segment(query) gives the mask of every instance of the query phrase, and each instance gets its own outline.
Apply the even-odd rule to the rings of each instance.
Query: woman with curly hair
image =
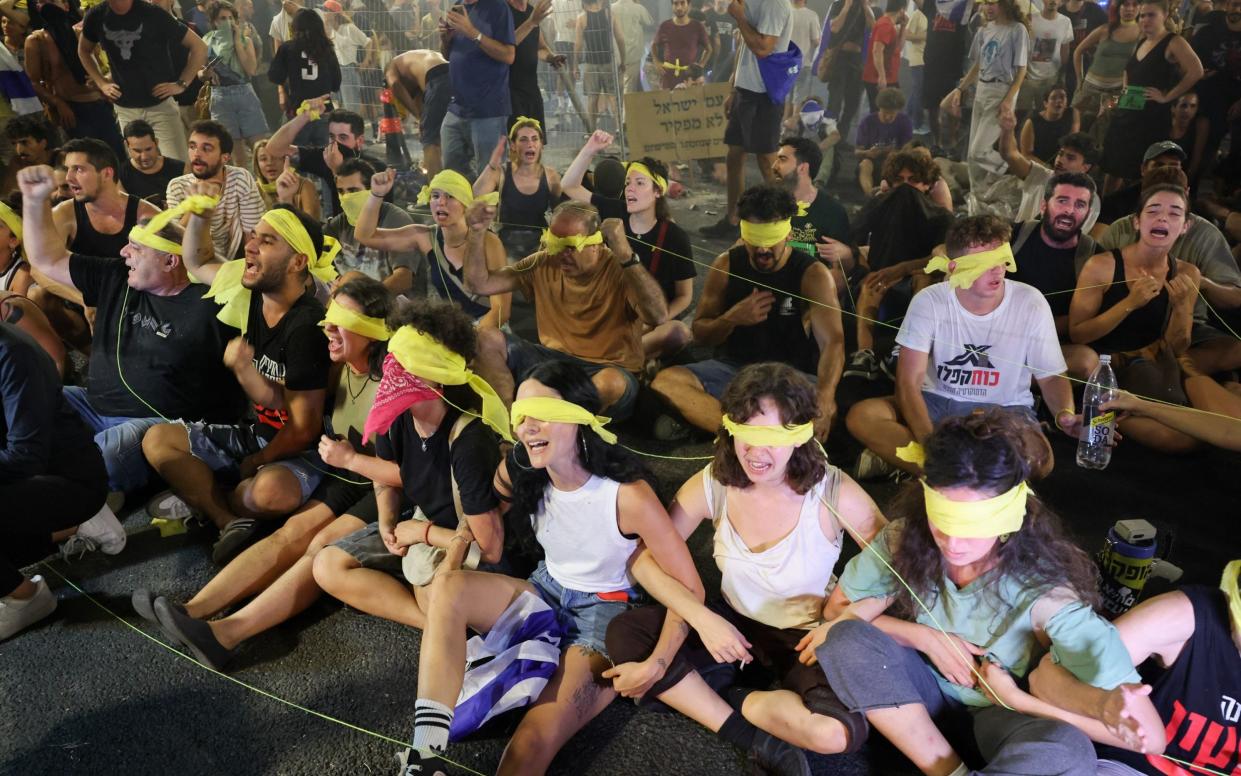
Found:
[[[851,604],[838,619],[821,627],[827,638],[816,653],[831,686],[850,711],[860,712],[925,774],[955,776],[971,772],[1094,775],[1095,755],[1087,736],[1066,723],[1023,715],[994,701],[989,680],[1007,672],[1020,679],[1032,670],[1045,652],[1083,682],[1106,689],[1140,679],[1114,627],[1097,613],[1096,568],[1028,484],[1045,450],[1027,419],[995,409],[943,420],[925,441],[922,481],[909,484],[889,513],[895,518],[873,542],[849,562],[839,584]],[[958,721],[972,726],[972,741],[964,741],[967,754],[976,750],[988,764],[980,771],[969,771],[940,729],[957,729]]]
[[[796,369],[776,362],[745,366],[728,385],[721,398],[723,417],[713,462],[682,485],[670,512],[680,535],[688,537],[706,520],[714,526],[713,554],[722,574],[720,594],[707,604],[639,559],[633,570],[647,591],[671,607],[647,606],[616,617],[608,631],[608,650],[617,667],[608,672],[618,692],[643,704],[656,699],[681,712],[750,754],[750,758],[771,773],[808,773],[803,748],[826,754],[857,750],[866,736],[863,715],[846,711],[814,664],[814,627],[839,611],[842,600],[828,606],[835,583],[834,569],[848,525],[862,542],[871,540],[886,521],[861,487],[829,462],[811,434],[818,411],[814,386]],[[771,665],[780,677],[781,690],[758,690],[738,685],[737,660]],[[717,693],[730,686],[726,700]],[[677,638],[663,639],[670,630]]]
[[[611,666],[604,640],[609,621],[627,609],[637,592],[628,565],[644,544],[660,568],[700,595],[701,585],[686,544],[676,531],[652,487],[653,477],[632,454],[615,444],[616,437],[602,425],[599,394],[581,366],[552,361],[536,367],[519,386],[511,413],[518,444],[495,473],[496,491],[510,501],[508,521],[518,545],[536,541],[545,556],[529,579],[467,571],[451,571],[437,581],[421,646],[412,748],[408,755],[407,776],[445,771],[437,755],[445,749],[466,666],[466,629],[486,634],[521,595],[529,592],[542,600],[565,626],[558,668],[513,734],[499,766],[499,773],[544,773],[561,747],[615,698],[615,692],[604,684],[604,672]]]

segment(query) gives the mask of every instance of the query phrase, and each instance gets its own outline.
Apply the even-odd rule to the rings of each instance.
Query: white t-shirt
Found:
[[[907,39],[904,44],[903,56],[910,67],[924,66],[924,52],[926,43],[925,39],[918,42],[914,42]],[[913,35],[926,35],[928,24],[925,14],[920,10],[916,8],[908,16],[908,21],[906,29],[906,36]]]
[[[803,67],[809,66],[815,56],[821,31],[821,23],[818,14],[810,8],[804,7],[793,9],[793,25],[791,39],[803,53]]]
[[[369,44],[369,37],[351,22],[338,27],[331,36],[337,59],[341,67],[357,65],[359,61],[358,54],[359,50]]]
[[[1061,351],[1051,310],[1044,296],[1032,286],[1012,280],[1005,280],[1003,299],[997,308],[987,315],[979,316],[966,311],[947,282],[934,284],[914,296],[897,337],[897,343],[904,348],[930,354],[923,390],[953,400],[1009,406],[1032,407],[1031,379],[1064,373],[1067,367]]]
[[[291,32],[290,28],[291,18],[283,9],[273,17],[269,29],[269,35],[279,43],[288,42],[291,38]],[[320,9],[314,9],[322,19],[325,13]]]
[[[1056,78],[1063,63],[1061,59],[1061,45],[1073,43],[1074,35],[1071,20],[1063,14],[1057,13],[1054,19],[1048,20],[1040,12],[1031,18],[1031,46],[1028,65],[1028,78],[1043,81]]]

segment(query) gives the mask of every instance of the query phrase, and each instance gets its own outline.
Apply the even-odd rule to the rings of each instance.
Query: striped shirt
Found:
[[[215,209],[210,224],[210,232],[216,257],[226,261],[236,258],[246,236],[253,231],[266,209],[255,181],[251,173],[245,169],[233,166],[225,166],[226,176],[219,203]],[[166,205],[170,209],[176,206],[189,196],[195,176],[189,173],[172,179],[167,186]]]

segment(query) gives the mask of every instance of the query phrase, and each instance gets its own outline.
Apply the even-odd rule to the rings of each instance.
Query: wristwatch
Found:
[[[480,30],[473,39],[475,43],[480,43],[481,45],[481,41],[483,37],[483,34]]]
[[[188,89],[188,84],[182,80],[177,78],[176,82],[180,87],[184,89]]]
[[[619,264],[622,269],[627,269],[639,264],[640,264],[640,259],[635,255],[631,255],[630,259]]]

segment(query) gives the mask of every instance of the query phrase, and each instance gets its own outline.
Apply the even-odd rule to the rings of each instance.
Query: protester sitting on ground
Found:
[[[1168,139],[1178,144],[1184,152],[1187,160],[1184,165],[1193,190],[1197,192],[1199,176],[1205,171],[1203,163],[1205,159],[1211,167],[1214,161],[1207,155],[1210,132],[1210,123],[1206,116],[1199,113],[1199,98],[1197,92],[1189,91],[1182,95],[1173,105],[1171,128],[1168,135]]]
[[[982,215],[956,220],[945,238],[946,257],[936,257],[926,269],[947,272],[947,282],[934,284],[918,293],[910,304],[895,341],[901,346],[896,369],[896,395],[859,402],[847,415],[848,430],[867,448],[857,466],[859,480],[890,471],[878,461],[914,474],[922,472],[918,463],[900,457],[896,451],[913,441],[923,442],[940,421],[993,406],[1035,422],[1031,381],[1036,381],[1057,426],[1074,439],[1081,419],[1075,414],[1073,395],[1050,307],[1041,293],[1029,285],[1004,278],[1015,266],[1009,244],[1010,227],[993,215]]]
[[[287,157],[282,159],[267,153],[268,140],[259,140],[254,147],[251,171],[259,190],[265,209],[269,209],[281,201],[278,197],[277,181],[286,170],[293,171]],[[297,186],[293,194],[285,204],[289,204],[317,219],[321,216],[321,197],[312,176],[299,176]]]
[[[828,604],[847,525],[858,542],[870,542],[886,522],[875,503],[853,480],[828,462],[811,432],[818,408],[813,384],[796,370],[784,364],[764,363],[743,367],[722,394],[723,428],[715,442],[714,461],[683,484],[669,510],[675,527],[686,539],[706,520],[714,525],[715,560],[722,574],[719,593],[704,603],[659,572],[647,577],[640,558],[633,571],[647,592],[672,607],[647,606],[621,614],[609,627],[607,640],[614,690],[643,704],[659,699],[746,751],[770,773],[806,773],[804,754],[784,743],[823,754],[857,751],[866,735],[862,715],[848,713],[828,686],[822,671],[798,657],[812,655],[818,643],[810,639],[811,628],[837,614]],[[734,661],[769,664],[779,676],[780,691],[738,686]],[[660,643],[661,633],[679,620],[681,633],[693,628],[681,645]],[[720,633],[729,633],[744,646],[736,653],[718,641]],[[710,686],[699,671],[713,673]],[[730,684],[727,701],[719,695]]]
[[[99,451],[80,418],[62,397],[60,380],[52,361],[34,339],[11,323],[0,321],[0,496],[5,506],[6,518],[0,525],[0,643],[51,614],[58,602],[42,576],[26,577],[19,569],[43,559],[55,549],[55,543],[77,534],[79,547],[98,546],[107,554],[118,554],[125,545],[126,533],[106,504],[107,474]]]
[[[358,610],[416,628],[427,628],[427,615],[437,589],[431,583],[444,573],[461,568],[499,571],[505,542],[500,505],[492,483],[500,457],[498,433],[509,439],[505,407],[489,385],[467,366],[476,356],[477,334],[468,316],[448,302],[419,302],[394,317],[402,323],[392,337],[386,362],[383,395],[391,398],[373,410],[366,427],[379,433],[375,447],[380,458],[400,466],[400,476],[396,483],[376,483],[377,517],[320,552],[314,562],[314,580],[325,591]]]
[[[600,152],[612,145],[614,139],[612,135],[597,129],[587,140],[565,172],[561,184],[564,195],[574,201],[590,205],[597,209],[602,220],[613,218],[624,219],[628,213],[627,205],[623,197],[624,165],[613,159],[605,158],[596,165],[593,177],[593,190],[582,184],[590,166],[591,160]],[[613,171],[620,171],[614,186],[610,185]],[[603,172],[606,166],[607,174]]]
[[[377,457],[372,443],[364,440],[368,415],[379,392],[389,333],[384,321],[393,311],[393,297],[377,281],[354,274],[336,289],[323,325],[332,366],[333,397],[324,417],[316,464],[329,471],[307,501],[272,534],[244,550],[183,605],[143,587],[134,591],[131,600],[136,613],[161,627],[174,643],[185,645],[200,662],[222,671],[241,643],[291,618],[315,601],[320,590],[313,580],[312,559],[326,546],[376,519],[375,491],[370,480],[390,486],[400,485],[398,467]],[[220,619],[207,620],[251,596],[251,601]]]
[[[815,420],[815,436],[824,440],[835,417],[835,392],[844,360],[843,328],[834,282],[824,263],[789,244],[790,219],[798,210],[791,193],[780,187],[764,185],[746,190],[738,204],[742,231],[741,243],[716,257],[706,278],[693,323],[695,342],[718,349],[717,358],[662,370],[651,384],[652,390],[693,427],[713,434],[719,428],[719,396],[744,365],[777,359],[805,373],[816,383],[818,414]],[[656,431],[662,438],[684,435],[670,417],[657,425]]]
[[[360,245],[390,251],[418,250],[426,257],[428,282],[439,297],[457,304],[482,328],[506,327],[510,318],[511,294],[506,292],[487,295],[474,292],[468,285],[469,227],[465,216],[475,199],[469,180],[454,170],[446,169],[433,177],[418,200],[421,205],[429,205],[434,225],[411,224],[390,229],[378,227],[383,201],[394,185],[395,176],[392,170],[376,173],[370,180],[370,193],[356,219],[354,235]],[[489,269],[495,270],[507,265],[504,247],[497,235],[488,232],[481,241],[485,263]]]
[[[116,178],[125,192],[135,197],[146,200],[157,208],[164,208],[168,182],[184,173],[185,161],[162,156],[153,129],[145,120],[138,119],[128,123],[124,129],[124,139],[128,157],[127,162],[121,165]]]
[[[355,227],[369,194],[369,185],[375,170],[363,159],[356,158],[344,161],[338,168],[335,181],[337,194],[342,204],[342,212],[324,222],[324,234],[337,240],[341,249],[334,259],[334,265],[341,276],[354,270],[381,282],[393,294],[402,295],[414,289],[417,270],[423,263],[417,251],[409,249],[396,251],[378,249],[362,245],[355,236]],[[397,229],[413,225],[413,220],[407,212],[388,202],[381,202],[378,223],[381,229]],[[425,271],[421,291],[425,295]]]
[[[649,551],[658,567],[699,596],[703,589],[688,550],[653,490],[653,477],[634,455],[622,449],[597,415],[604,405],[587,373],[575,364],[557,361],[539,364],[522,383],[512,408],[513,427],[519,443],[500,466],[494,481],[498,497],[510,503],[507,524],[522,532],[509,540],[542,551],[544,558],[527,581],[497,574],[458,570],[446,573],[437,582],[421,644],[412,741],[406,774],[431,774],[445,771],[437,755],[445,750],[464,673],[467,629],[486,634],[517,598],[527,592],[541,599],[565,625],[558,668],[510,738],[499,770],[506,772],[519,765],[530,772],[543,773],[563,744],[617,697],[602,675],[612,666],[604,640],[609,621],[626,610],[638,594],[628,566],[638,551]],[[554,216],[552,228],[556,232],[561,220]]]
[[[1197,371],[1210,375],[1241,367],[1241,342],[1229,331],[1220,328],[1211,315],[1212,308],[1217,313],[1233,314],[1241,304],[1241,272],[1224,236],[1211,222],[1189,212],[1186,216],[1187,229],[1171,246],[1169,254],[1197,267],[1201,274],[1199,298],[1195,301],[1189,354]],[[1126,217],[1112,223],[1098,241],[1098,248],[1105,251],[1125,247],[1138,241],[1134,217]],[[1143,176],[1142,183],[1148,188],[1164,184],[1173,184],[1185,190],[1188,180],[1184,172],[1177,167],[1155,167]]]
[[[886,88],[880,91],[876,100],[877,110],[864,117],[859,124],[857,132],[858,180],[863,196],[869,196],[875,192],[874,174],[876,170],[882,170],[884,162],[890,154],[910,141],[913,136],[912,120],[903,112],[905,98],[898,88]]]
[[[302,456],[320,435],[330,366],[328,349],[319,326],[325,310],[308,288],[312,275],[327,283],[335,274],[318,222],[284,204],[265,213],[246,247],[246,259],[230,262],[200,261],[210,212],[204,204],[201,213],[192,213],[182,250],[187,266],[199,280],[212,283],[211,295],[223,308],[218,315],[242,333],[228,343],[223,359],[254,406],[256,421],[239,423],[167,423],[151,429],[143,441],[143,451],[148,461],[170,486],[173,496],[158,497],[149,509],[155,517],[184,517],[194,511],[204,515],[222,532],[213,549],[213,561],[223,566],[246,546],[258,530],[257,520],[283,519],[308,499],[323,475]],[[200,183],[193,193],[202,194],[206,184]]]
[[[213,120],[203,120],[190,125],[188,172],[169,181],[166,200],[168,208],[174,208],[190,196],[192,188],[199,182],[211,183],[218,192],[219,202],[214,209],[210,229],[212,244],[217,257],[224,261],[233,260],[242,252],[244,243],[251,237],[264,210],[264,205],[254,178],[246,169],[229,164],[233,148],[233,138],[223,125]]]
[[[0,320],[14,325],[32,337],[52,359],[56,366],[57,373],[63,380],[66,362],[66,349],[64,344],[40,309],[30,299],[12,292],[0,290]]]
[[[241,399],[227,370],[220,363],[230,334],[227,327],[215,320],[215,306],[203,297],[203,288],[191,284],[181,254],[181,228],[174,223],[152,228],[148,218],[129,232],[127,245],[115,256],[94,257],[69,250],[54,223],[49,198],[54,185],[50,167],[40,166],[22,172],[24,240],[29,247],[33,267],[50,280],[79,295],[86,304],[97,309],[95,337],[91,347],[86,387],[66,386],[65,397],[95,435],[95,442],[103,452],[111,491],[132,492],[146,485],[150,472],[140,451],[146,430],[165,419],[224,421],[237,417]],[[94,142],[111,154],[103,142],[81,140],[74,143]],[[101,178],[111,184],[108,167]]]
[[[536,119],[521,117],[514,123],[507,136],[498,141],[488,164],[473,184],[474,196],[481,196],[499,191],[499,236],[511,260],[520,260],[537,251],[542,231],[547,228],[547,212],[561,200],[561,181],[558,171],[543,163],[544,137],[542,126]]]
[[[0,196],[6,196],[17,189],[16,174],[26,166],[53,164],[59,143],[59,137],[56,129],[49,124],[42,112],[10,117],[5,123],[3,129],[5,138],[12,150],[12,154],[0,177]]]
[[[30,266],[23,253],[22,242],[23,235],[20,193],[8,196],[7,201],[0,201],[0,292],[9,292],[24,296],[33,284]]]
[[[846,288],[847,278],[859,265],[849,244],[850,230],[848,213],[838,200],[824,189],[815,184],[823,158],[819,145],[810,139],[801,137],[785,137],[780,143],[773,169],[781,186],[790,192],[798,203],[799,211],[792,219],[789,243],[794,248],[816,257],[831,270],[838,294]]]
[[[1089,378],[1097,365],[1097,357],[1092,348],[1069,341],[1069,312],[1073,289],[1077,286],[1077,271],[1096,251],[1095,242],[1082,230],[1097,194],[1094,180],[1084,173],[1057,173],[1049,180],[1045,191],[1043,209],[1039,219],[1013,225],[1011,247],[1017,267],[1011,279],[1030,285],[1043,294],[1049,303],[1070,377],[1083,381]]]
[[[1139,179],[1130,185],[1113,191],[1103,197],[1100,221],[1106,225],[1129,217],[1138,212],[1138,205],[1143,191],[1147,188],[1143,179],[1154,170],[1164,168],[1184,169],[1187,157],[1183,149],[1173,141],[1163,140],[1150,145],[1143,154]]]
[[[1001,215],[1012,221],[1029,221],[1038,217],[1042,207],[1043,197],[1048,182],[1057,172],[1090,174],[1097,159],[1097,148],[1089,136],[1080,132],[1070,133],[1059,138],[1059,144],[1050,167],[1030,158],[1021,152],[1014,134],[1015,120],[1012,116],[1000,116],[999,152],[1007,164],[1007,175],[983,191],[971,191],[970,197],[973,207],[1010,215]],[[1091,209],[1083,228],[1089,234],[1100,219],[1101,199],[1096,197],[1092,200]],[[1021,182],[1016,184],[1009,176]]]
[[[1095,774],[1095,759],[1088,738],[1068,724],[1028,716],[1000,706],[985,692],[991,681],[1007,674],[1024,678],[1044,650],[1081,680],[1106,690],[1139,678],[1114,628],[1091,607],[1098,605],[1095,564],[1073,541],[1059,519],[1029,487],[1051,452],[1040,432],[1019,415],[994,409],[942,421],[925,440],[925,480],[907,485],[889,513],[893,519],[875,541],[847,563],[839,584],[851,604],[838,619],[820,626],[815,637],[827,638],[815,654],[835,692],[847,710],[861,714],[924,774],[1021,773]],[[987,766],[971,772],[941,731],[965,729]]]
[[[1112,355],[1119,385],[1141,396],[1225,414],[1232,407],[1220,405],[1215,395],[1203,391],[1188,392],[1197,384],[1185,382],[1185,377],[1197,373],[1192,362],[1184,357],[1191,344],[1193,312],[1202,273],[1196,267],[1169,254],[1173,244],[1185,232],[1188,203],[1184,188],[1166,183],[1145,191],[1134,221],[1140,238],[1136,243],[1094,256],[1082,268],[1070,311],[1070,333],[1073,341]],[[1196,447],[1196,440],[1148,418],[1129,418],[1120,425],[1121,433],[1142,444],[1167,453],[1184,453]]]
[[[453,94],[448,62],[439,51],[416,49],[399,54],[388,64],[385,72],[387,85],[398,104],[418,121],[419,139],[423,154],[422,166],[430,177],[442,171],[441,126]]]
[[[349,110],[338,109],[327,112],[324,98],[312,98],[302,105],[306,108],[277,130],[268,141],[267,152],[278,158],[290,157],[297,171],[317,176],[330,190],[332,196],[324,198],[325,204],[330,201],[332,214],[340,212],[340,204],[332,184],[336,170],[345,159],[359,157],[365,159],[375,170],[387,170],[387,162],[366,148],[365,123],[361,115]],[[316,115],[323,115],[327,123],[328,139],[324,145],[294,145],[295,140]]]
[[[321,13],[315,10],[300,8],[295,13],[289,26],[291,38],[278,43],[268,69],[268,79],[277,86],[280,105],[287,118],[299,123],[277,149],[287,152],[283,145],[296,143],[302,146],[324,148],[330,141],[325,102],[328,96],[339,92],[342,81],[341,64],[337,60],[334,47],[327,35]]]
[[[562,361],[576,364],[589,375],[599,394],[604,410],[615,420],[627,419],[635,407],[638,389],[637,373],[645,366],[641,340],[642,326],[657,327],[667,319],[667,306],[658,283],[631,248],[620,220],[610,219],[601,223],[596,208],[576,202],[564,202],[553,211],[549,229],[544,234],[543,249],[515,265],[493,268],[484,257],[484,239],[495,212],[494,206],[479,202],[466,213],[469,230],[464,266],[466,287],[474,293],[500,294],[519,289],[534,303],[539,344],[496,330],[480,331],[480,367],[506,404],[512,398],[514,386],[542,361]]]
[[[624,194],[628,215],[624,220],[625,232],[631,249],[661,288],[667,307],[667,321],[654,327],[643,324],[642,345],[648,368],[655,366],[651,361],[674,355],[688,346],[693,336],[689,326],[682,321],[693,301],[693,284],[698,270],[693,262],[694,252],[687,232],[672,220],[668,205],[668,171],[665,163],[650,157],[644,157],[628,164]]]
[[[1052,165],[1060,149],[1061,137],[1080,131],[1081,123],[1077,109],[1069,107],[1066,88],[1061,84],[1056,84],[1043,94],[1041,110],[1032,111],[1022,124],[1019,144],[1021,153],[1032,162],[1037,162],[1046,167]]]
[[[1080,113],[1083,130],[1089,130],[1100,114],[1100,108],[1119,97],[1124,90],[1125,68],[1142,35],[1137,23],[1139,0],[1122,0],[1107,4],[1108,24],[1097,27],[1075,46],[1073,54],[1073,65],[1076,77],[1077,89],[1073,96],[1073,105]],[[1084,66],[1089,59],[1089,70]]]

